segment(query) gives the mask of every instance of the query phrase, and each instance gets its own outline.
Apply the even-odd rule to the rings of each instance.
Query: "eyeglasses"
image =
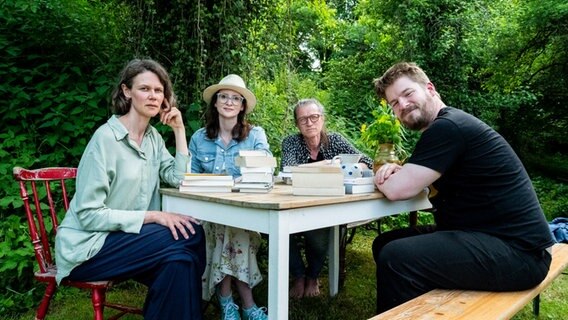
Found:
[[[220,103],[224,104],[228,102],[230,100],[235,105],[240,105],[245,99],[244,97],[240,96],[232,96],[222,93],[217,93],[217,98]]]
[[[319,119],[323,116],[320,114],[313,114],[308,116],[302,117],[297,119],[297,122],[302,125],[306,125],[308,123],[308,119],[311,123],[315,123],[319,121]]]

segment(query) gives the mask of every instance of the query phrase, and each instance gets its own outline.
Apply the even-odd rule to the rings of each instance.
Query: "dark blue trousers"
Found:
[[[194,225],[196,233],[185,240],[178,231],[179,240],[174,239],[169,229],[161,225],[155,224],[144,224],[139,234],[120,232],[111,232],[106,239],[102,248],[94,257],[75,268],[67,278],[75,281],[120,280],[133,279],[149,287],[144,306],[144,319],[171,319],[198,320],[202,319],[201,302],[201,279],[205,266],[205,244],[203,228],[198,225]]]
[[[526,252],[515,248],[505,241],[485,233],[460,231],[435,231],[434,226],[420,226],[415,228],[393,230],[377,237],[373,244],[373,254],[377,267],[377,313],[383,312],[436,288],[493,291],[514,291],[528,289],[538,284],[546,277],[551,261],[551,255],[544,250],[537,252]]]
[[[289,263],[290,269],[290,274],[295,278],[297,278],[305,276],[312,279],[317,279],[325,263],[329,246],[330,228],[323,228],[290,235]],[[300,247],[301,245],[301,241],[304,241],[305,251],[305,255],[307,264],[305,266],[302,256]]]

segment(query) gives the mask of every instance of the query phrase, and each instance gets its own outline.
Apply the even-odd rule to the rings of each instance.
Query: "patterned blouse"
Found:
[[[310,153],[308,148],[302,135],[298,133],[285,138],[282,143],[282,152],[281,169],[286,166],[294,166],[310,162]],[[349,141],[340,134],[331,132],[328,136],[329,143],[327,148],[321,145],[319,151],[318,158],[323,156],[323,160],[330,160],[335,156],[339,154],[363,154],[359,162],[361,163],[365,163],[369,169],[372,169],[373,160],[354,147]]]

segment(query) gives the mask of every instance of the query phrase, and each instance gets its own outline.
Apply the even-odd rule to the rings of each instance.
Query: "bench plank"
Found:
[[[449,319],[508,319],[512,317],[549,285],[562,271],[568,267],[568,244],[555,244],[552,249],[552,262],[547,277],[537,286],[528,290],[509,292],[496,292],[461,290],[449,290],[435,289],[416,298],[376,316],[369,320],[375,320],[390,319],[388,320],[419,319],[425,320],[434,319],[438,320]]]

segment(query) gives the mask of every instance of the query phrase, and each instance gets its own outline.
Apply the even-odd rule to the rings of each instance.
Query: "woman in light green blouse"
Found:
[[[144,319],[201,319],[201,276],[204,270],[205,254],[203,229],[193,217],[174,213],[161,211],[159,189],[161,181],[177,188],[186,171],[189,159],[184,123],[181,113],[177,107],[169,76],[164,68],[155,61],[135,59],[129,62],[123,70],[112,97],[114,115],[96,131],[88,144],[79,164],[76,182],[76,192],[56,236],[57,281],[64,279],[84,281],[135,279],[149,287],[144,309]],[[176,150],[175,158],[169,153],[161,136],[149,122],[154,116],[159,116],[161,123],[170,126],[175,134]]]

